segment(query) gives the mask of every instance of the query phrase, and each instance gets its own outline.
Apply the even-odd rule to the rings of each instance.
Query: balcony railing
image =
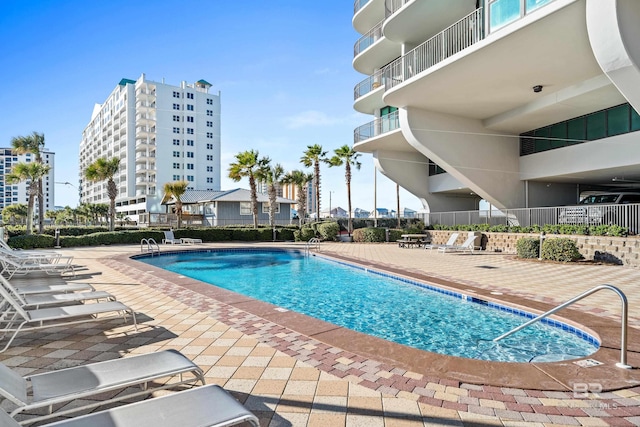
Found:
[[[387,18],[392,15],[398,10],[404,6],[404,5],[410,1],[411,0],[385,0],[385,18]]]
[[[411,78],[457,53],[478,42],[484,38],[483,9],[479,8],[441,32],[393,62],[384,68],[385,89],[387,90]]]
[[[399,128],[400,128],[398,111],[395,111],[359,127],[354,130],[354,144],[383,134]]]
[[[354,3],[354,14],[356,13],[370,1],[371,0],[355,0]]]
[[[384,79],[383,70],[378,70],[372,75],[362,81],[355,86],[354,91],[354,101],[361,97],[382,86],[384,86]]]
[[[382,31],[383,20],[377,24],[357,41],[354,46],[354,57],[372,45],[383,36]]]

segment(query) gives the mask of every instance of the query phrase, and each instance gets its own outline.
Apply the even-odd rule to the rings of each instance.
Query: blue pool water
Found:
[[[491,339],[525,322],[530,314],[416,282],[362,269],[314,256],[309,257],[296,251],[274,250],[214,250],[167,254],[151,257],[139,257],[140,261],[332,323],[347,328],[391,341],[431,352],[484,360],[518,362],[563,360],[587,356],[596,351],[599,345],[596,339],[581,331],[556,321],[545,324],[537,323],[497,343]]]

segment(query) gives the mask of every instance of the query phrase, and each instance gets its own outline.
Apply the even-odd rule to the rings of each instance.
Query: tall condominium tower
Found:
[[[354,131],[354,150],[372,154],[377,169],[422,200],[424,207],[432,212],[476,210],[480,198],[499,208],[526,208],[572,204],[588,191],[640,188],[640,31],[640,0],[355,0],[352,24],[361,36],[355,44],[353,67],[365,76],[354,89],[354,110],[371,115],[373,119]]]
[[[15,184],[8,184],[5,176],[11,173],[12,166],[18,163],[27,163],[35,161],[35,156],[30,153],[18,155],[13,153],[12,148],[0,148],[0,211],[6,207],[15,204],[27,204],[29,196],[28,191],[29,182],[25,181]],[[41,155],[43,164],[50,166],[50,171],[43,179],[43,188],[44,206],[45,212],[54,209],[55,195],[55,185],[54,178],[55,174],[54,165],[55,154],[45,148],[41,150]],[[38,209],[37,198],[34,207],[36,214]],[[7,222],[8,218],[3,220]]]
[[[120,168],[114,179],[118,188],[116,210],[137,222],[139,214],[166,212],[161,203],[164,183],[182,180],[189,182],[188,190],[220,190],[221,171],[220,166],[221,139],[220,132],[220,93],[214,94],[209,93],[211,84],[202,79],[190,85],[183,81],[180,87],[148,80],[143,75],[137,80],[122,79],[104,103],[95,105],[89,124],[84,130],[80,147],[80,191],[82,203],[109,203],[105,182],[91,182],[84,177],[87,167],[101,157],[120,159]]]

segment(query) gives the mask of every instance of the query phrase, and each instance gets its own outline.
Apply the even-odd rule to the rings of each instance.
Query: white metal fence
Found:
[[[584,205],[553,207],[529,208],[494,210],[462,211],[429,213],[425,214],[423,219],[427,225],[466,225],[481,224],[514,226],[551,225],[559,225],[563,224],[593,226],[600,225],[616,225],[628,228],[630,232],[637,234],[640,229],[640,204],[599,204],[595,205]]]

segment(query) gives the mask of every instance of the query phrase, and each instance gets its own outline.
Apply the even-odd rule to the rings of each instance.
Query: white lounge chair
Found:
[[[178,239],[174,237],[174,234],[172,230],[168,230],[170,231],[164,231],[164,233],[165,237],[162,239],[162,243],[165,244],[182,244],[182,239]]]
[[[445,253],[449,251],[469,251],[473,254],[475,241],[476,237],[472,235],[465,240],[465,242],[460,245],[443,246],[437,249],[440,252]]]
[[[455,232],[450,235],[450,236],[448,240],[445,244],[428,244],[424,246],[425,250],[428,249],[432,250],[433,249],[438,249],[442,247],[453,246],[454,246],[457,239],[459,235],[459,233]]]
[[[0,274],[6,274],[9,279],[15,275],[27,274],[33,272],[43,272],[47,274],[70,274],[75,276],[75,270],[76,266],[72,263],[73,257],[60,257],[56,259],[52,258],[45,261],[38,258],[22,258],[7,254],[5,250],[5,252],[0,253],[0,263],[2,267]]]
[[[137,396],[148,395],[154,391],[173,388],[179,385],[205,383],[203,371],[189,359],[176,350],[166,350],[68,368],[22,377],[0,362],[0,395],[12,402],[17,407],[9,413],[13,417],[22,412],[42,408],[48,408],[47,413],[28,419],[27,423],[43,420],[97,407]],[[112,391],[110,399],[91,401],[85,398]],[[164,411],[181,411],[180,406],[166,402]],[[74,400],[78,405],[68,405],[54,412],[54,405],[64,405]],[[141,386],[141,391],[119,392],[133,386]],[[96,426],[111,425],[87,422],[73,425]],[[150,387],[148,383],[165,378],[173,378]],[[156,406],[153,411],[159,414],[162,409]],[[202,407],[211,409],[212,401]],[[181,412],[182,417],[188,418],[187,413]],[[178,421],[175,425],[186,425]],[[144,424],[131,424],[140,426]]]
[[[28,310],[23,307],[4,287],[0,285],[0,307],[5,308],[0,314],[0,340],[10,334],[8,341],[0,352],[5,352],[20,331],[31,331],[45,328],[97,321],[114,319],[113,315],[105,317],[97,317],[100,315],[109,313],[114,314],[118,317],[122,316],[125,322],[127,321],[127,312],[131,315],[135,329],[137,330],[137,325],[135,313],[132,309],[118,301],[111,301],[92,304],[86,304]]]
[[[69,293],[79,291],[95,291],[95,289],[92,285],[84,283],[68,283],[64,284],[30,284],[23,286],[13,286],[20,295],[30,295],[56,293]]]
[[[14,300],[21,304],[23,308],[27,309],[58,305],[66,305],[93,300],[97,302],[102,300],[109,301],[115,301],[117,297],[107,292],[103,291],[56,293],[23,295],[6,279],[0,274],[0,286],[4,286],[5,290],[14,298]]]
[[[44,425],[44,427],[75,427],[98,426],[123,427],[214,427],[231,426],[246,422],[256,427],[260,426],[258,418],[218,385],[207,385],[146,400]],[[0,408],[0,425],[8,427],[18,427],[21,425]]]

